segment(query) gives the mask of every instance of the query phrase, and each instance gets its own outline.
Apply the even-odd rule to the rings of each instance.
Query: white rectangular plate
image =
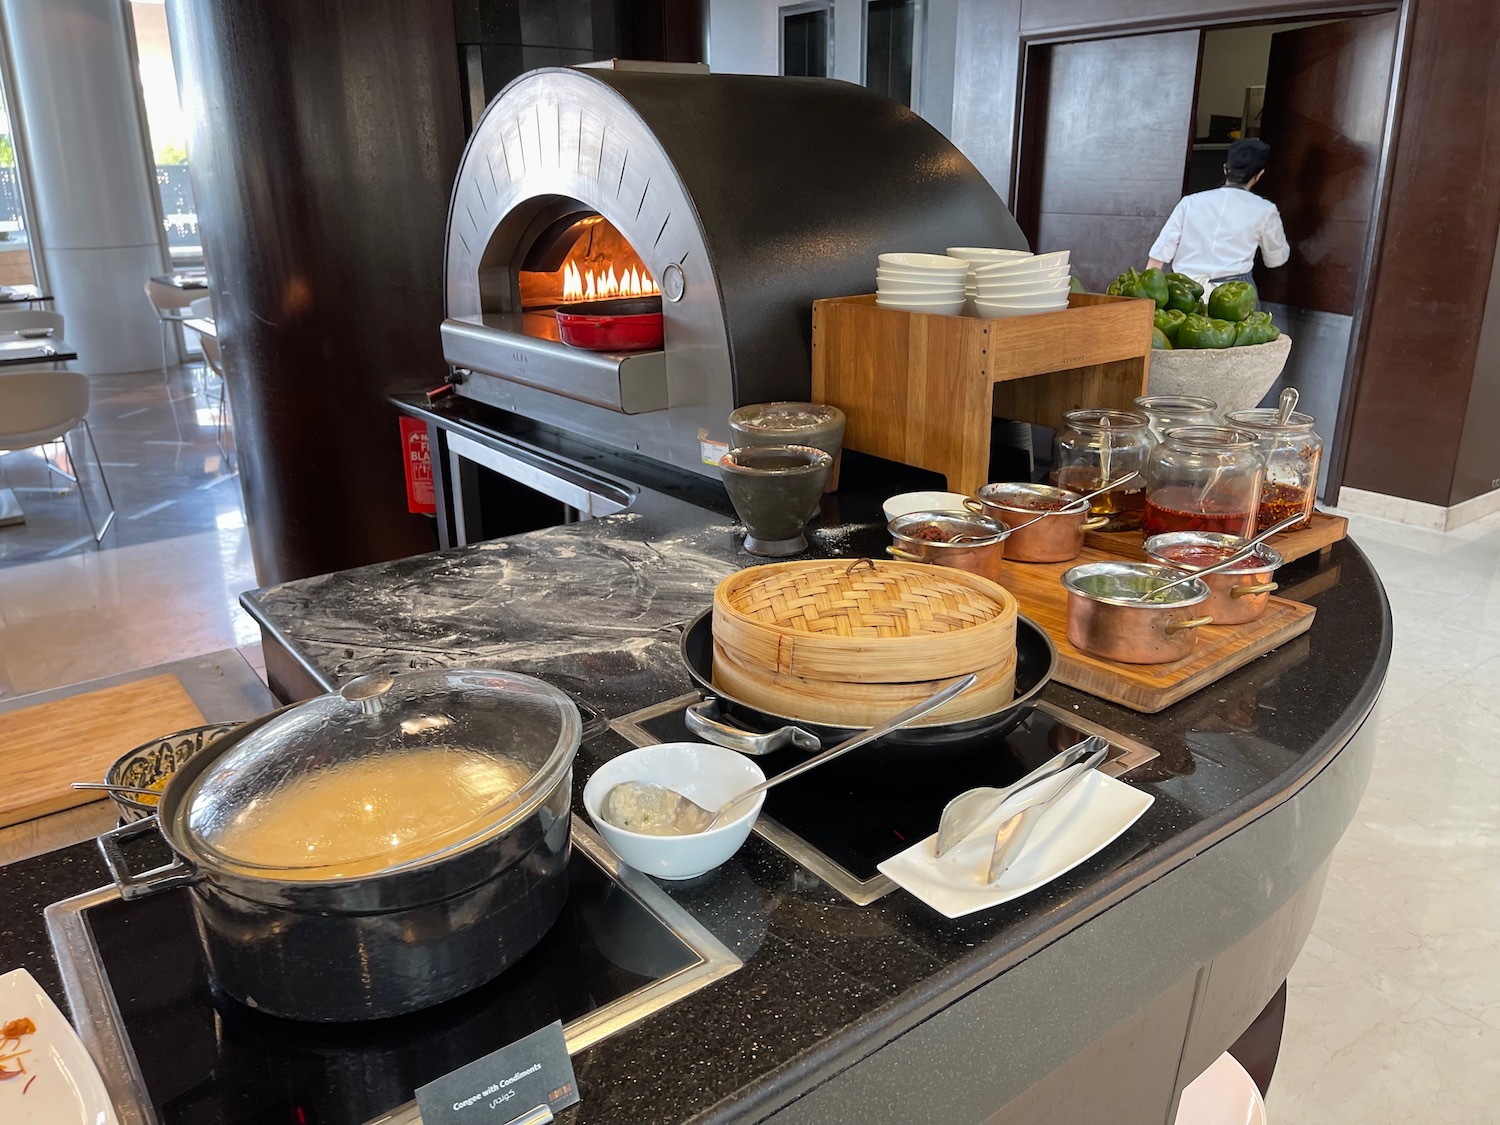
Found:
[[[1025,846],[1003,877],[990,887],[983,884],[996,832],[1005,814],[1000,810],[975,832],[940,859],[934,855],[935,834],[878,865],[880,871],[910,893],[949,918],[957,918],[1013,900],[1048,883],[1096,854],[1134,824],[1153,803],[1154,797],[1097,770],[1042,812]]]
[[[36,1032],[5,1044],[6,1054],[20,1048],[27,1075],[0,1081],[0,1121],[8,1125],[119,1125],[115,1110],[91,1057],[62,1013],[25,969],[18,969],[0,976],[0,1025],[25,1016],[36,1025]],[[4,1064],[13,1070],[15,1062]]]

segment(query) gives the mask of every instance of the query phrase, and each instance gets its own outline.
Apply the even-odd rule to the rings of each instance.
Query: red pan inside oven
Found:
[[[569,346],[596,351],[631,351],[661,349],[664,339],[662,299],[657,297],[611,299],[572,303],[556,311],[561,340]]]

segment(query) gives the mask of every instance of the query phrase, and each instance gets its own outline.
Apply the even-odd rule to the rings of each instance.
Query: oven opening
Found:
[[[546,311],[577,302],[654,296],[660,293],[655,280],[629,242],[602,215],[590,214],[580,218],[575,215],[561,221],[534,242],[517,272],[522,312]]]

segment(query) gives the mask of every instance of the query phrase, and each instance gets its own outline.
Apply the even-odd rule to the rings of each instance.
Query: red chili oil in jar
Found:
[[[1170,532],[1191,531],[1212,532],[1249,537],[1256,514],[1249,510],[1229,508],[1210,499],[1194,501],[1189,491],[1169,489],[1150,497],[1147,502],[1143,518],[1143,529],[1146,537]],[[1180,491],[1182,495],[1179,500],[1174,494]]]
[[[1267,483],[1263,487],[1257,514],[1256,528],[1257,532],[1266,530],[1282,520],[1300,513],[1304,514],[1302,521],[1285,530],[1292,531],[1299,530],[1307,525],[1313,510],[1313,494],[1311,489],[1283,483]]]

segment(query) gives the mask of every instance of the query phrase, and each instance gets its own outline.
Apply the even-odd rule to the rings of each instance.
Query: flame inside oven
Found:
[[[625,267],[618,276],[612,263],[605,272],[597,274],[594,268],[588,268],[581,272],[572,261],[564,264],[563,301],[592,300],[598,298],[652,295],[659,293],[659,289],[647,270],[635,266]]]
[[[551,271],[521,270],[518,276],[522,309],[541,309],[573,302],[612,298],[657,295],[660,291],[656,282],[628,241],[603,216],[591,215],[568,227],[556,240],[554,247],[569,246],[566,255],[558,269]]]

